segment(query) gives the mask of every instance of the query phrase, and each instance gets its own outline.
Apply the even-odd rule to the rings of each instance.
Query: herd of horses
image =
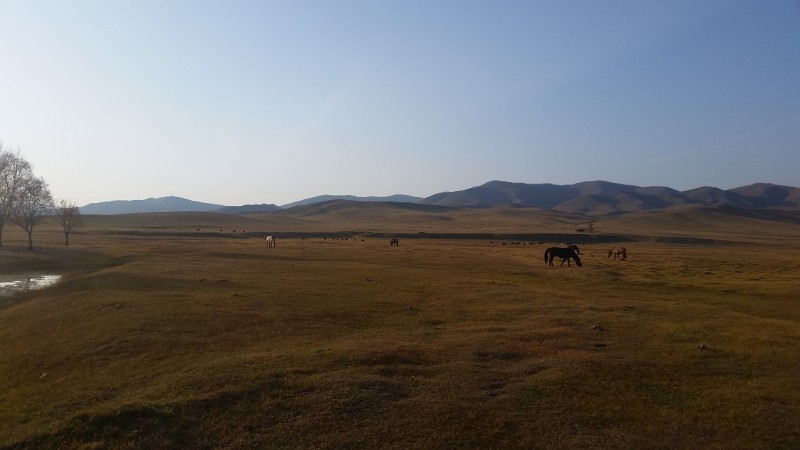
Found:
[[[570,260],[574,260],[578,267],[583,267],[579,256],[580,250],[577,245],[568,244],[568,247],[551,247],[546,250],[544,254],[544,260],[549,266],[553,266],[553,258],[562,258],[561,265],[562,267],[565,261],[571,268]],[[612,258],[616,260],[627,260],[627,251],[625,247],[618,246],[611,248],[608,252],[608,258]]]
[[[571,268],[570,260],[574,260],[578,267],[583,267],[579,256],[580,250],[578,246],[573,244],[568,244],[568,247],[551,247],[546,250],[544,254],[544,260],[549,266],[553,266],[553,262],[554,258],[562,258],[561,265],[562,267],[565,261]],[[617,246],[612,248],[608,252],[608,258],[612,258],[616,260],[627,260],[627,251],[625,247]]]
[[[544,261],[550,266],[554,266],[553,261],[556,258],[561,258],[561,267],[566,262],[570,268],[571,266],[570,260],[574,261],[578,267],[582,267],[582,263],[580,257],[580,250],[578,246],[573,244],[568,244],[567,247],[551,247],[545,250],[544,255]],[[608,258],[612,258],[616,260],[627,260],[627,251],[625,247],[615,246],[608,251]],[[269,248],[276,248],[276,241],[275,237],[271,235],[264,236],[266,246]],[[399,247],[399,240],[396,238],[392,238],[389,242],[391,247]]]

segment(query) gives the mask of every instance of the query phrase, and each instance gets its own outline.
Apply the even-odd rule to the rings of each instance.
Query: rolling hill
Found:
[[[228,214],[249,214],[267,212],[274,212],[282,210],[282,208],[274,204],[261,204],[259,205],[226,206],[215,210],[217,212]]]
[[[682,192],[667,187],[655,186],[643,187],[599,181],[584,182],[568,185],[513,183],[501,181],[492,181],[482,185],[461,191],[440,193],[426,198],[421,203],[445,206],[465,206],[484,207],[510,204],[551,209],[564,212],[594,216],[690,206],[732,206],[748,208],[800,207],[800,188],[761,183],[728,190],[711,187],[703,187]]]
[[[174,196],[151,198],[140,200],[118,200],[88,204],[79,208],[82,214],[120,214],[154,212],[176,212],[193,211],[197,212],[212,211],[223,208],[223,205],[205,203]]]
[[[285,209],[317,203],[325,202],[333,200],[346,200],[364,202],[392,202],[415,203],[420,202],[423,198],[406,195],[398,194],[396,195],[382,197],[374,196],[362,197],[350,195],[321,195],[283,205],[280,209]]]
[[[440,207],[456,207],[489,208],[500,206],[519,206],[549,209],[566,213],[590,216],[599,216],[697,206],[753,208],[791,208],[800,207],[800,189],[793,187],[759,183],[728,190],[707,186],[683,191],[661,186],[642,187],[597,180],[568,185],[515,183],[502,181],[491,181],[482,185],[458,191],[438,193],[425,198],[402,195],[383,197],[367,197],[323,195],[288,204],[281,207],[273,204],[227,206],[198,202],[178,197],[151,198],[146,200],[114,201],[89,204],[81,208],[82,214],[115,214],[149,212],[212,211],[233,214],[272,213],[306,207],[310,205],[325,205],[333,201],[345,201],[363,203],[391,203],[397,205],[422,205]],[[308,210],[300,209],[300,214]]]

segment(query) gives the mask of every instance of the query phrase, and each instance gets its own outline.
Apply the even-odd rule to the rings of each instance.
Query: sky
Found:
[[[800,187],[800,0],[527,0],[523,1],[431,0],[93,0],[0,0],[0,140],[6,149],[18,150],[47,182],[54,197],[78,204],[172,196],[225,205],[273,203],[280,205],[319,195],[381,196],[403,194],[425,197],[441,192],[466,189],[492,180],[563,184],[599,180],[643,186],[665,186],[681,190],[707,186],[729,189],[758,182]]]

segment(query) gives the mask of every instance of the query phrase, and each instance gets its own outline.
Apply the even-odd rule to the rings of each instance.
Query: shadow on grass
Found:
[[[36,436],[8,447],[6,449],[50,449],[73,448],[152,448],[171,449],[186,448],[191,442],[187,429],[185,418],[167,409],[148,406],[140,406],[105,414],[82,414],[72,419],[62,428],[54,433]]]

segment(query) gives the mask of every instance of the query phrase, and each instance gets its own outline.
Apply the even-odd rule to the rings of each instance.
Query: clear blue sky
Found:
[[[793,0],[470,1],[418,0],[354,1],[0,0],[0,138],[7,148],[18,148],[50,186],[55,197],[79,204],[174,195],[219,204],[286,203],[321,194],[388,195],[399,193],[420,196],[469,188],[491,180],[565,184],[599,179],[644,186],[659,185],[683,190],[708,185],[727,189],[757,182],[800,186],[800,2]]]

